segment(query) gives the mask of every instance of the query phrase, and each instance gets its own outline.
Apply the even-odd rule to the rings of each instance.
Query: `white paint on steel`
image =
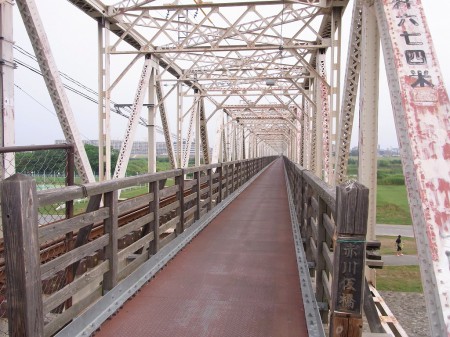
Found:
[[[84,183],[96,181],[95,179],[82,142],[75,120],[54,59],[51,50],[47,37],[34,0],[17,0],[16,3],[21,15],[26,29],[30,39],[54,107],[67,142],[73,144],[75,148],[75,165],[79,175]]]
[[[119,154],[114,174],[114,178],[120,178],[124,177],[129,160],[136,130],[137,127],[145,96],[149,83],[150,74],[152,73],[151,57],[146,57],[142,70],[140,78],[131,110],[129,121],[125,133],[123,142]]]
[[[347,167],[349,155],[355,108],[359,81],[361,54],[362,24],[362,0],[354,0],[354,5],[352,15],[352,22],[350,30],[350,34],[349,45],[347,55],[346,71],[345,75],[342,104],[340,112],[340,118],[336,149],[337,151],[335,169],[335,185],[343,183],[347,178]]]
[[[363,9],[363,26],[361,52],[361,91],[359,97],[359,139],[358,146],[359,150],[358,165],[358,181],[369,189],[369,204],[368,209],[367,232],[366,236],[368,240],[376,240],[375,232],[376,218],[377,172],[378,142],[378,106],[379,78],[378,74],[379,70],[380,40],[376,18],[373,7],[364,2]],[[372,269],[366,268],[366,277],[369,283],[376,284],[375,273]]]
[[[13,53],[13,27],[12,23],[13,13],[13,3],[8,1],[0,2],[0,89],[0,104],[1,108],[0,125],[0,146],[3,147],[15,145],[15,135],[14,98],[14,66],[15,68]],[[0,164],[0,179],[4,179],[15,172],[14,153],[6,153],[1,156],[2,161]]]
[[[379,23],[387,73],[394,113],[394,117],[401,153],[404,173],[417,245],[425,298],[431,327],[431,336],[450,336],[450,155],[450,104],[447,92],[442,81],[442,76],[420,0],[408,1],[386,1],[376,0],[376,15]]]

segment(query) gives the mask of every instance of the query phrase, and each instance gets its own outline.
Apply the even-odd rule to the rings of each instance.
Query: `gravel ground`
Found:
[[[421,293],[397,292],[387,291],[378,291],[387,305],[409,337],[430,337],[428,318],[425,305],[424,295]]]

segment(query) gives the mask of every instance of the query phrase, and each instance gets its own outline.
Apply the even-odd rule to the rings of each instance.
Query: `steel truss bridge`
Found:
[[[2,106],[1,147],[14,146],[14,37],[12,29],[13,7],[17,6],[33,46],[34,52],[67,143],[74,145],[74,165],[85,186],[105,186],[123,181],[138,126],[148,129],[149,174],[156,173],[156,120],[160,118],[172,169],[180,171],[172,177],[189,174],[189,154],[195,145],[195,167],[208,167],[204,178],[197,170],[197,197],[199,205],[204,182],[219,184],[217,195],[210,191],[208,203],[219,203],[224,177],[215,169],[221,165],[283,154],[294,165],[313,174],[320,182],[323,192],[345,183],[355,109],[359,104],[359,167],[358,182],[368,188],[367,240],[374,240],[375,213],[377,136],[380,48],[381,41],[398,139],[418,250],[422,280],[428,313],[432,319],[430,326],[432,336],[450,336],[450,195],[450,103],[420,0],[353,0],[320,0],[209,1],[195,0],[128,0],[115,3],[97,0],[67,0],[97,23],[98,55],[91,55],[98,64],[98,109],[100,178],[96,184],[56,62],[35,0],[0,0],[0,75]],[[120,111],[128,120],[116,167],[111,172],[111,116],[114,111],[116,90],[134,69],[140,69],[130,88],[134,92],[133,101]],[[84,188],[69,197],[96,196],[89,204],[91,213],[99,209],[101,196]],[[342,45],[342,20],[344,11],[352,11],[348,45]],[[99,187],[105,193],[104,203],[116,208],[111,188]],[[240,169],[253,170],[243,164],[233,165],[232,177]],[[375,281],[375,275],[369,269],[365,274],[370,283]],[[14,154],[5,153],[2,160],[14,162]],[[106,290],[112,289],[117,283],[110,280]],[[341,56],[345,49],[348,55],[345,61]],[[159,198],[153,189],[152,201]],[[215,142],[210,153],[211,139]],[[161,180],[151,178],[147,183]]]

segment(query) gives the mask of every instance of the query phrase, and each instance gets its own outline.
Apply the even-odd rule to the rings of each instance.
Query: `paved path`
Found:
[[[307,336],[306,322],[304,312],[288,203],[282,161],[277,160],[223,211],[149,283],[143,287],[138,295],[126,303],[113,319],[106,321],[96,336],[135,337],[164,337],[181,336],[185,337],[282,336]]]
[[[381,224],[377,224],[375,230],[376,235],[394,236],[400,235],[404,237],[414,237],[413,227],[410,225],[395,225]],[[390,266],[413,265],[418,265],[418,259],[417,255],[405,255],[401,256],[391,255],[383,255],[382,258],[385,266]]]
[[[411,225],[399,225],[377,224],[375,230],[375,234],[378,235],[396,236],[399,235],[406,237],[414,237],[414,233],[413,228]]]

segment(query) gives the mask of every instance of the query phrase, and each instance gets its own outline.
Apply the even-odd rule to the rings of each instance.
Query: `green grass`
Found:
[[[377,188],[377,217],[376,219],[377,223],[390,224],[412,224],[409,206],[406,193],[406,187],[403,185],[379,185]]]
[[[376,276],[377,284],[376,286],[377,290],[405,292],[423,292],[420,274],[419,266],[384,266],[383,269],[376,270]]]

